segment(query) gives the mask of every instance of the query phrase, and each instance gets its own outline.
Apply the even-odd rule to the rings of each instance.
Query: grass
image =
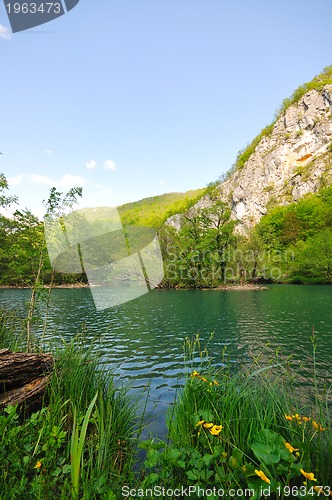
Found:
[[[263,489],[269,487],[269,498],[297,497],[300,491],[303,499],[317,496],[317,485],[325,485],[327,494],[332,481],[332,475],[329,458],[332,454],[332,437],[328,398],[321,398],[317,384],[312,384],[313,404],[304,406],[302,395],[295,390],[291,391],[292,381],[284,364],[277,355],[276,362],[263,367],[254,366],[234,373],[224,364],[218,370],[204,361],[200,367],[193,365],[186,384],[178,400],[169,414],[168,421],[170,440],[166,444],[152,439],[140,445],[147,450],[146,466],[150,473],[145,477],[144,487],[151,487],[155,484],[165,484],[174,490],[184,484],[197,489],[216,491],[222,487],[225,492],[233,490],[237,492],[236,498],[249,498],[262,498]],[[313,334],[313,370],[315,374],[316,339]],[[200,352],[199,338],[192,343],[193,352]],[[211,498],[218,498],[218,494],[211,493]]]
[[[0,348],[8,348],[13,351],[18,350],[23,347],[23,330],[24,332],[23,322],[18,319],[19,315],[13,310],[8,310],[0,307]]]
[[[53,349],[55,360],[54,371],[46,394],[47,406],[23,420],[17,407],[9,407],[0,412],[0,454],[3,458],[0,474],[1,500],[16,498],[36,499],[61,498],[115,498],[113,491],[118,488],[124,478],[132,477],[136,451],[134,445],[139,433],[137,426],[138,415],[137,408],[128,392],[128,388],[119,382],[114,374],[101,370],[98,357],[84,347],[84,343],[75,341]],[[0,314],[0,347],[8,347],[7,339],[13,336],[8,330],[15,327],[10,314]]]
[[[332,482],[330,459],[332,455],[332,439],[329,390],[321,391],[317,377],[317,337],[312,331],[312,383],[303,394],[294,383],[297,376],[288,359],[284,360],[278,350],[274,361],[256,353],[251,364],[247,364],[237,370],[223,361],[216,367],[208,354],[208,346],[202,347],[198,336],[192,341],[186,340],[184,361],[189,368],[187,381],[167,415],[169,434],[166,442],[153,438],[139,443],[138,411],[128,393],[128,388],[118,383],[115,374],[106,374],[100,367],[98,357],[84,346],[84,339],[80,337],[53,350],[56,361],[54,373],[48,389],[48,406],[22,421],[17,408],[9,407],[0,412],[0,454],[3,458],[0,474],[1,499],[24,498],[30,499],[73,498],[113,500],[126,497],[122,486],[129,485],[140,497],[150,498],[144,491],[161,485],[173,492],[182,487],[191,487],[192,497],[197,498],[198,488],[210,491],[209,498],[218,498],[217,490],[236,491],[236,498],[264,498],[262,491],[267,488],[271,499],[295,497],[310,498],[317,496],[319,485],[329,486]],[[4,344],[6,333],[15,326],[10,315],[0,315],[0,346]],[[138,470],[138,447],[145,450],[144,465]],[[167,498],[176,498],[177,494],[169,493]]]

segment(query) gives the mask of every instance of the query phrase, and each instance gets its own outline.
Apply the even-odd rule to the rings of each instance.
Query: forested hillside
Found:
[[[185,213],[170,217],[161,233],[166,264],[165,283],[169,286],[192,286],[211,287],[228,282],[265,281],[290,282],[331,282],[331,197],[332,173],[332,65],[312,80],[296,89],[290,98],[285,99],[273,122],[260,133],[247,147],[240,151],[234,165],[215,188],[200,199],[198,203]]]
[[[171,226],[166,226],[160,231],[165,267],[165,285],[173,287],[215,287],[225,283],[268,282],[291,283],[332,283],[332,185],[316,194],[309,194],[302,198],[299,202],[271,209],[246,236],[236,233],[237,221],[231,218],[230,206],[220,200],[216,194],[212,205],[184,215],[180,231]]]
[[[59,284],[87,283],[85,273],[77,274],[65,274],[53,272],[49,259],[44,236],[44,221],[39,220],[35,215],[28,210],[16,210],[11,219],[0,214],[0,285],[19,286],[30,286],[35,282],[37,275],[40,283],[48,284],[52,282]],[[184,193],[169,193],[117,207],[123,226],[136,226],[152,228],[158,230],[169,216],[176,213],[188,210],[210,188],[204,188]],[[67,195],[79,194],[76,189],[64,195],[51,188],[50,197],[45,203],[45,210],[59,216],[68,205],[74,210],[76,198]],[[17,200],[8,194],[8,186],[5,177],[1,174],[0,181],[0,204],[3,208]],[[105,215],[102,208],[98,211],[99,217],[107,217],[109,212],[105,208]],[[79,212],[84,214],[84,209]]]

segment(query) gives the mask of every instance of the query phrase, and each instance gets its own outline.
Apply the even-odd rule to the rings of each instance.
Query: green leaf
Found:
[[[71,465],[69,464],[67,464],[63,466],[62,470],[63,474],[67,474],[71,472]]]
[[[186,472],[188,479],[191,479],[193,481],[197,481],[198,477],[193,471],[190,470]]]
[[[285,447],[284,443],[284,439],[280,435],[273,431],[269,429],[260,429],[253,438],[251,445],[252,450],[258,459],[268,465],[277,464],[281,459],[281,455],[285,456],[284,453]]]
[[[206,410],[201,410],[199,413],[199,414],[201,417],[201,419],[206,421],[207,422],[212,422],[214,421],[214,417],[212,413]]]
[[[181,452],[176,448],[169,448],[168,451],[168,457],[172,462],[181,456]]]
[[[209,467],[212,461],[215,457],[213,455],[207,454],[205,455],[204,455],[202,459],[204,463],[207,467]]]
[[[158,442],[153,439],[149,440],[142,441],[140,442],[138,447],[141,449],[149,450],[152,449],[159,450],[165,447],[165,443],[162,441],[160,441]]]
[[[192,471],[188,471],[186,472],[188,479],[195,481],[197,481],[198,478],[196,474]]]
[[[159,478],[159,474],[152,472],[149,476],[149,484],[152,484],[156,482]]]
[[[158,450],[153,449],[149,449],[147,455],[147,457],[144,463],[145,463],[146,467],[151,468],[157,465],[158,464],[159,456],[160,456]]]
[[[232,452],[232,457],[236,460],[237,466],[241,466],[242,464],[243,458],[243,454],[240,450],[235,448]]]

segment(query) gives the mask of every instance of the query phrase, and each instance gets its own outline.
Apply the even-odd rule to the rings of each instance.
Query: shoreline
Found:
[[[242,291],[263,290],[267,290],[270,288],[267,286],[263,285],[243,284],[242,285],[238,284],[236,285],[221,285],[217,287],[213,288],[205,288],[202,290],[222,290],[227,291],[231,290]]]
[[[70,284],[54,285],[53,284],[52,289],[66,289],[70,288],[74,289],[87,288],[91,285],[83,283],[76,283],[74,284]],[[0,289],[31,289],[34,287],[32,286],[28,286],[8,285],[0,285]],[[47,289],[51,288],[50,285],[44,285],[41,287]]]

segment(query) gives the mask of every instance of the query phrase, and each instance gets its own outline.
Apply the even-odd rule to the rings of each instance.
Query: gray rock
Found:
[[[237,231],[245,234],[248,228],[258,222],[261,216],[265,214],[273,199],[279,204],[285,204],[296,201],[307,193],[316,192],[323,183],[332,181],[332,154],[329,148],[332,138],[332,85],[326,85],[321,91],[315,90],[308,91],[296,104],[289,107],[283,115],[279,117],[270,136],[262,138],[255,150],[241,170],[236,170],[234,174],[220,185],[221,199],[230,202],[232,209],[232,218],[241,220]],[[191,214],[199,208],[208,206],[213,203],[206,195],[195,206],[190,209]],[[176,215],[165,221],[179,229],[182,220]]]

